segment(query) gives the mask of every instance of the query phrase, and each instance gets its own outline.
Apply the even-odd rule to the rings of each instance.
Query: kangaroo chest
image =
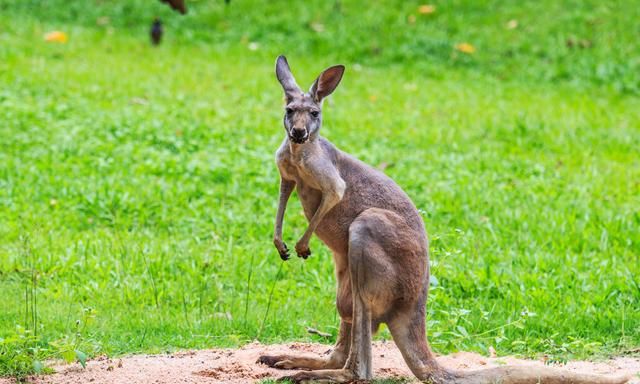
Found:
[[[320,203],[322,195],[320,187],[305,166],[306,158],[305,154],[300,152],[296,153],[292,152],[289,147],[286,140],[276,153],[276,160],[279,171],[284,179],[295,181],[297,193],[303,207],[307,219],[311,218],[317,209]]]
[[[284,171],[283,176],[293,180],[296,182],[296,190],[304,211],[306,218],[310,220],[320,204],[322,197],[322,193],[318,185],[316,185],[309,174],[305,169],[303,164],[288,160],[282,162],[281,172]]]
[[[323,194],[321,188],[316,179],[311,173],[306,164],[313,160],[307,157],[314,155],[309,153],[292,153],[286,143],[283,144],[276,154],[277,164],[282,177],[285,179],[295,181],[297,194],[300,201],[306,218],[310,221],[316,212],[321,202]],[[342,203],[337,204],[324,218],[317,227],[315,233],[325,244],[335,252],[346,253],[346,245],[345,240],[348,235],[348,225],[343,225],[344,215],[340,214]]]

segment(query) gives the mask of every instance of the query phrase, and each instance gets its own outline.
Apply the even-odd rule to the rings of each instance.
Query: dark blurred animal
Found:
[[[184,3],[184,0],[160,0],[161,2],[166,3],[170,5],[172,9],[179,11],[182,14],[186,14],[187,11],[186,6]],[[224,0],[226,5],[230,4],[231,0]]]
[[[280,193],[273,241],[282,259],[289,259],[289,251],[282,239],[282,227],[285,208],[292,191],[296,188],[309,225],[295,247],[295,252],[304,259],[310,255],[309,240],[314,232],[332,251],[336,268],[337,286],[337,307],[341,320],[337,344],[330,355],[314,357],[297,354],[289,355],[261,356],[258,362],[281,369],[300,369],[304,371],[280,379],[297,383],[313,381],[345,383],[373,379],[371,339],[381,323],[386,323],[409,368],[422,381],[432,384],[536,384],[625,383],[628,378],[575,373],[547,367],[503,366],[470,372],[464,372],[446,369],[438,363],[428,344],[425,331],[425,308],[429,284],[428,241],[421,216],[409,198],[398,185],[383,173],[341,151],[319,134],[322,120],[322,101],[334,91],[343,77],[344,65],[333,66],[322,72],[306,93],[298,86],[283,55],[276,61],[276,75],[283,88],[287,102],[283,119],[286,136],[275,156],[280,174]]]
[[[163,33],[163,28],[161,20],[159,18],[155,18],[153,22],[151,27],[150,32],[151,41],[153,45],[159,45],[162,39]]]
[[[185,5],[184,0],[160,0],[161,2],[169,4],[171,8],[181,13],[182,14],[186,14],[187,10]]]

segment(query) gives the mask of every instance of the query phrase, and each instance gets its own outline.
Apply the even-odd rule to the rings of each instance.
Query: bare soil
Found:
[[[183,351],[171,354],[155,355],[137,355],[119,358],[100,357],[87,362],[86,370],[76,364],[53,363],[54,374],[28,378],[29,382],[40,384],[64,384],[89,383],[121,384],[150,383],[155,384],[174,383],[250,383],[281,376],[288,372],[270,368],[255,362],[261,354],[291,353],[296,354],[326,354],[330,349],[328,345],[297,343],[278,345],[265,345],[254,343],[238,349],[222,349],[191,351]],[[622,374],[634,375],[630,383],[640,384],[640,357],[620,357],[609,360],[595,362],[579,361],[570,362],[562,368],[574,371],[621,375]],[[543,361],[523,360],[510,357],[487,357],[473,353],[462,352],[437,358],[446,367],[463,370],[472,370],[507,364],[512,365],[529,365],[533,367],[545,365]],[[416,383],[393,342],[375,342],[374,347],[374,365],[376,378],[406,378]],[[9,384],[12,380],[0,378],[0,384]]]

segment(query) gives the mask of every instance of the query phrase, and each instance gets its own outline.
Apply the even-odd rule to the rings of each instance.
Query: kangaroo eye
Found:
[[[319,111],[314,111],[316,110],[310,112],[313,117],[316,118],[319,116]]]

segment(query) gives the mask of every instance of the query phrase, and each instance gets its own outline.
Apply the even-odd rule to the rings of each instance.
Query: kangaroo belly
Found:
[[[331,210],[320,223],[316,231],[316,235],[335,253],[347,255],[348,250],[348,231],[349,225],[352,220],[346,212],[342,210],[340,204]]]

